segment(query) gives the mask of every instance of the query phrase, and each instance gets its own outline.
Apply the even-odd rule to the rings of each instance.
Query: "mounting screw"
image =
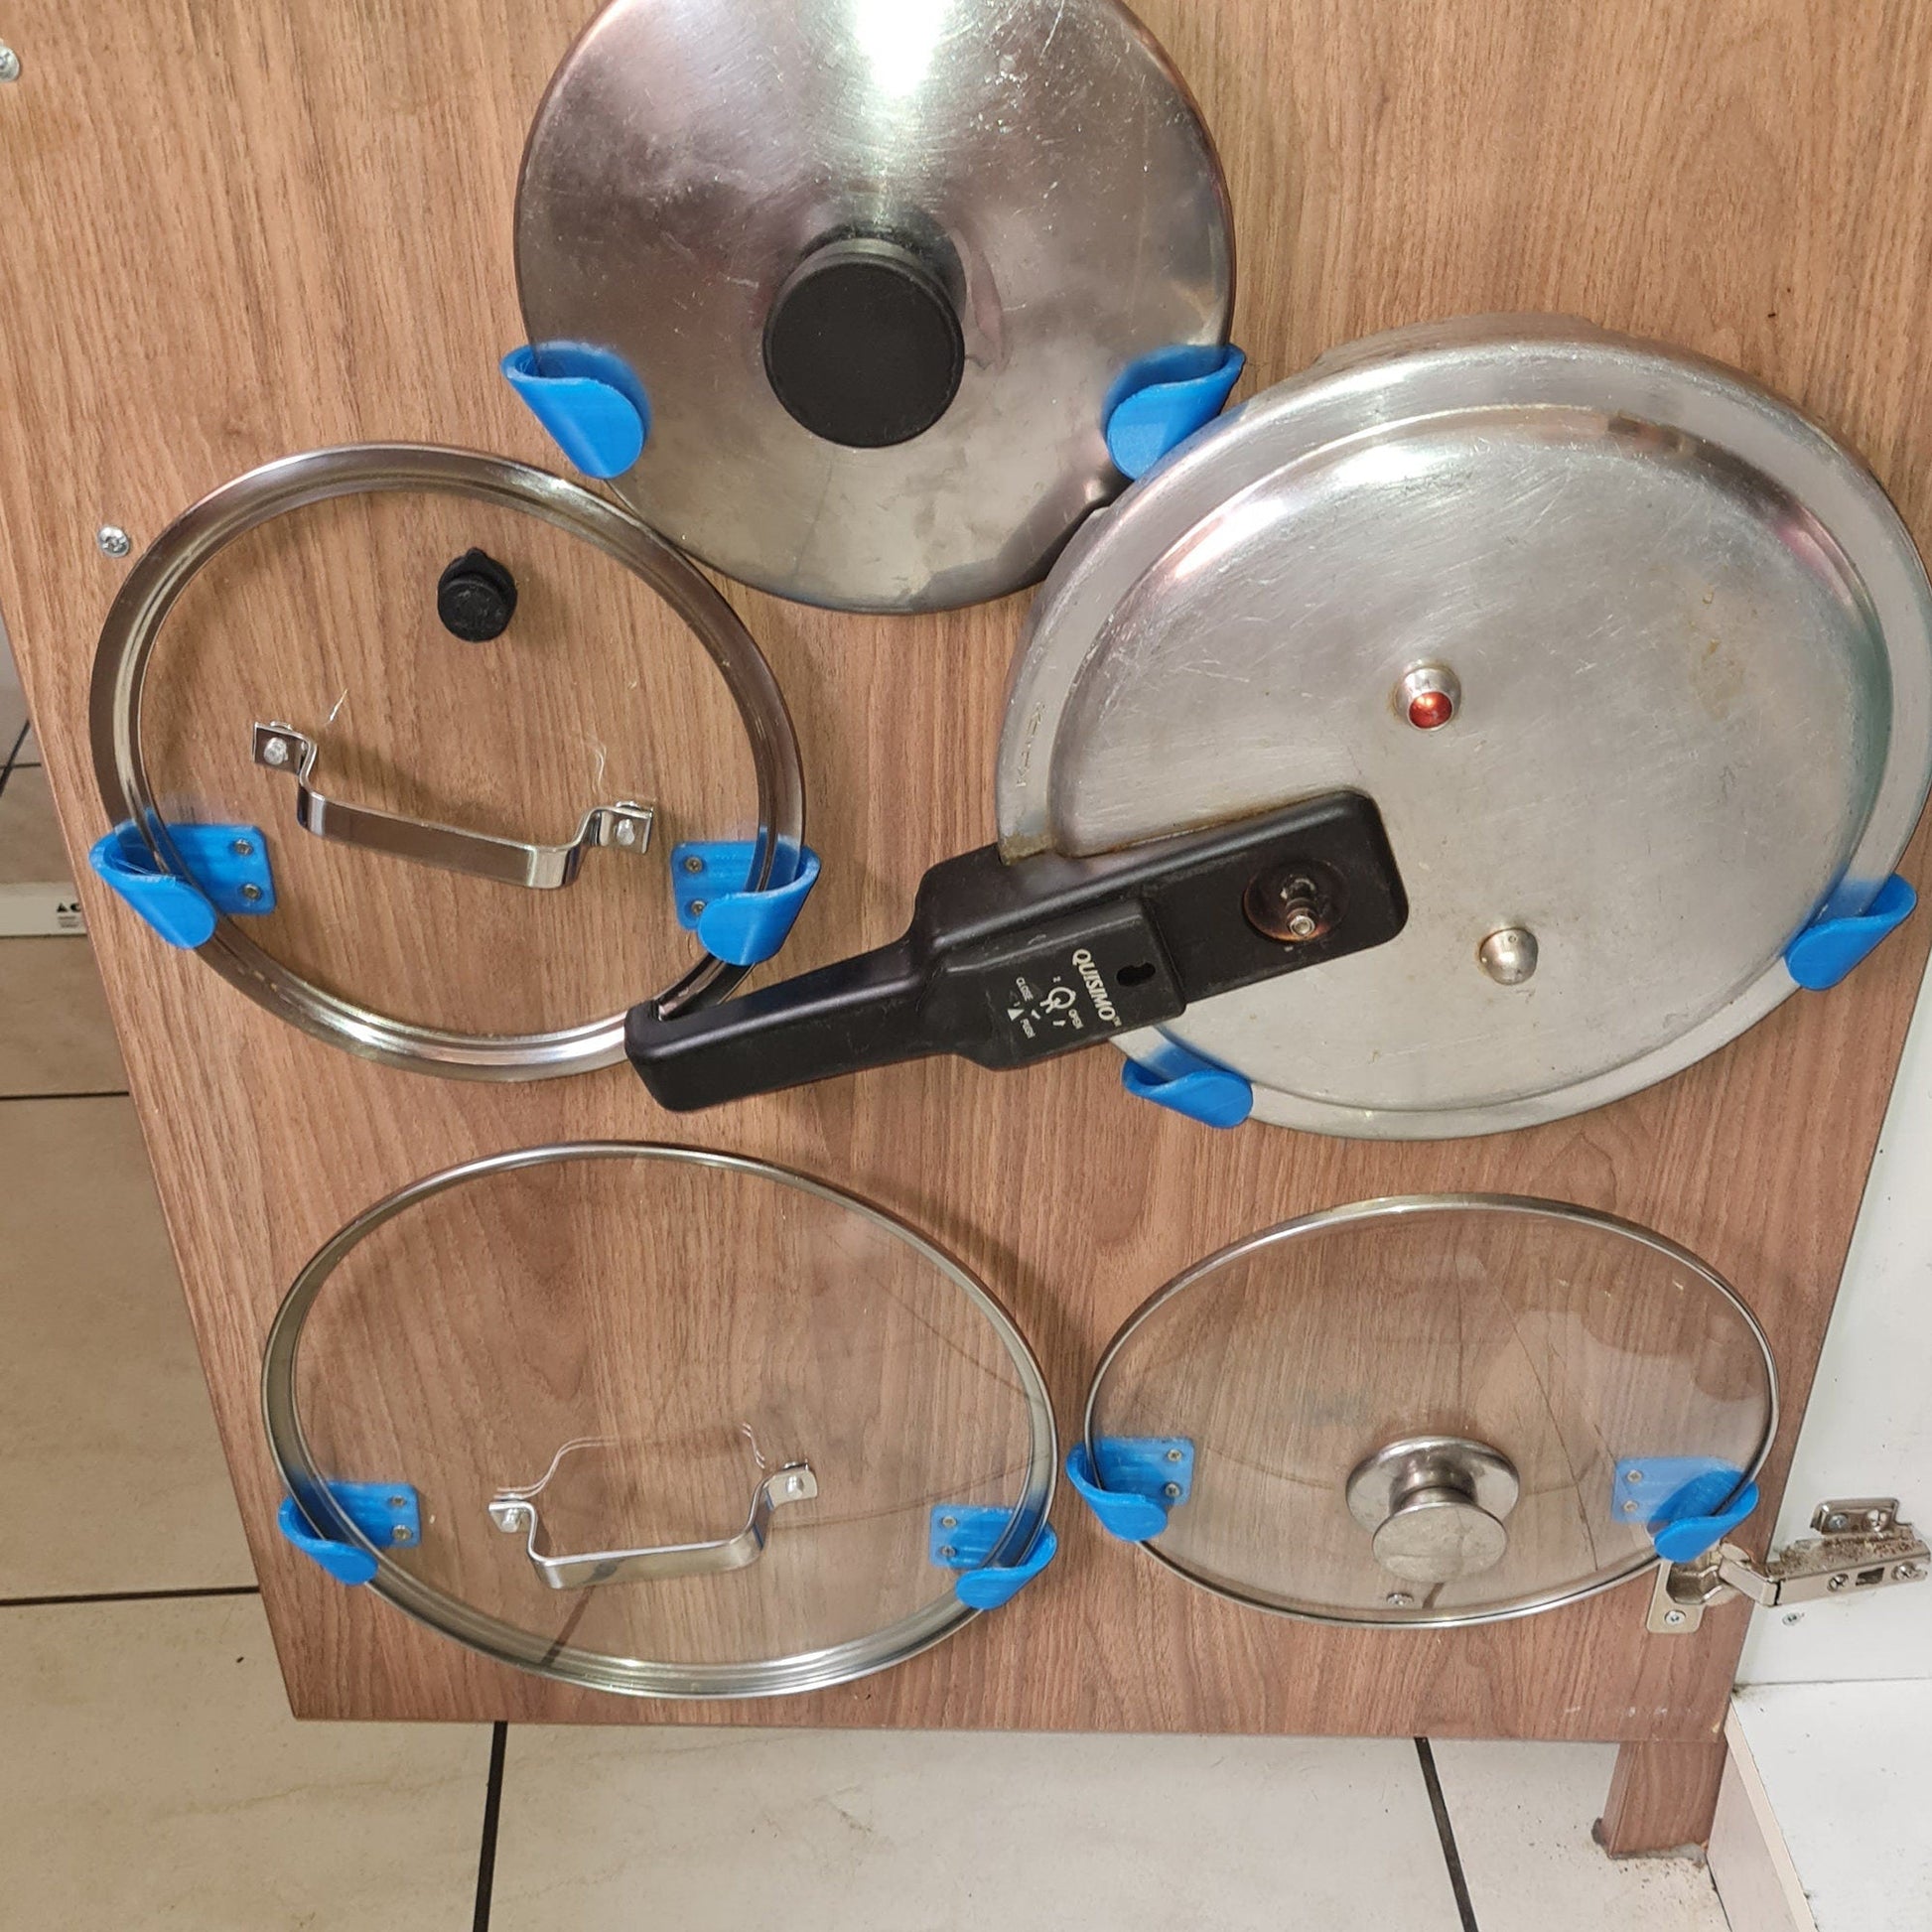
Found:
[[[279,738],[269,738],[263,742],[261,755],[263,761],[270,766],[281,767],[288,763],[290,756],[290,749],[286,740]]]
[[[10,47],[0,44],[0,82],[10,82],[18,79],[21,71],[21,65],[19,57]]]
[[[398,1523],[392,1526],[391,1536],[394,1543],[403,1544],[408,1542],[411,1534],[407,1525]]]
[[[1785,1625],[1790,1626],[1800,1623],[1803,1619],[1803,1611],[1792,1610],[1783,1616],[1782,1621]]]
[[[1626,1498],[1621,1505],[1622,1512],[1626,1514],[1636,1514],[1641,1506],[1636,1498]]]
[[[1424,664],[1411,669],[1399,680],[1393,695],[1393,704],[1398,715],[1419,731],[1430,732],[1449,724],[1455,714],[1460,696],[1459,682],[1451,670],[1441,664]]]
[[[1627,1469],[1624,1478],[1627,1484],[1634,1485],[1640,1484],[1643,1480],[1643,1473],[1640,1469]]]
[[[1827,1587],[1829,1591],[1838,1591],[1848,1587],[1851,1580],[1848,1573],[1840,1573],[1828,1579]]]
[[[953,1559],[957,1553],[952,1545],[942,1545],[938,1553],[941,1558],[947,1560]]]
[[[232,841],[230,849],[232,855],[238,858],[245,858],[253,855],[254,847],[250,840],[243,838],[238,838]]]
[[[1174,1482],[1170,1482],[1164,1485],[1164,1494],[1172,1499],[1177,1499],[1181,1493],[1179,1485]]]
[[[1887,1512],[1876,1508],[1865,1511],[1863,1520],[1864,1529],[1875,1532],[1881,1531],[1887,1524]]]
[[[1893,1574],[1896,1581],[1908,1583],[1918,1581],[1925,1577],[1926,1573],[1924,1566],[1914,1562],[1906,1562],[1895,1567]]]
[[[690,916],[696,917],[702,914],[707,908],[707,901],[703,899],[695,899],[690,901],[687,908]]]
[[[127,531],[118,525],[104,524],[96,531],[96,544],[101,553],[107,557],[117,559],[124,558],[131,553],[132,541]]]
[[[1674,1627],[1684,1623],[1686,1619],[1686,1612],[1679,1608],[1671,1608],[1664,1613],[1663,1621],[1667,1624]]]
[[[615,830],[615,836],[618,843],[623,846],[633,846],[636,841],[636,827],[634,821],[627,818],[618,820]]]
[[[940,1518],[941,1527],[948,1530],[957,1528],[957,1518],[953,1515],[945,1515]]]
[[[1413,1606],[1415,1598],[1409,1593],[1404,1591],[1397,1590],[1388,1593],[1384,1600],[1388,1606],[1400,1608]]]
[[[1849,1519],[1843,1512],[1834,1512],[1826,1518],[1825,1529],[1830,1533],[1838,1533],[1846,1531],[1849,1526]]]
[[[395,1495],[387,1498],[387,1506],[395,1510],[401,1510],[407,1507],[407,1497],[400,1495]]]
[[[695,876],[703,873],[705,869],[705,862],[701,857],[695,854],[689,854],[682,860],[682,868],[686,874]]]
[[[1182,1458],[1182,1451],[1177,1448],[1172,1448],[1166,1451],[1166,1460],[1171,1463],[1179,1463]]]
[[[1510,926],[1496,929],[1483,939],[1478,948],[1477,957],[1482,969],[1498,986],[1513,987],[1527,982],[1537,970],[1539,947],[1535,936],[1527,927]]]
[[[239,888],[240,896],[246,902],[253,903],[259,901],[262,897],[262,891],[260,887],[252,883],[245,883]]]

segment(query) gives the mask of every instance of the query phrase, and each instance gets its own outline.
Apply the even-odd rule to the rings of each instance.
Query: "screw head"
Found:
[[[1785,1613],[1781,1620],[1787,1626],[1795,1625],[1803,1621],[1803,1612],[1795,1610]]]
[[[1921,1580],[1927,1574],[1924,1566],[1914,1562],[1906,1562],[1895,1567],[1893,1574],[1895,1579],[1900,1582],[1915,1582]]]
[[[1639,1469],[1627,1469],[1624,1478],[1627,1484],[1634,1485],[1640,1484],[1643,1480],[1643,1472]]]
[[[637,833],[634,821],[624,818],[618,821],[615,830],[615,836],[618,843],[623,846],[635,845]]]
[[[118,525],[104,523],[96,532],[96,544],[101,553],[107,557],[117,559],[124,558],[131,553],[132,541],[127,531]]]
[[[411,1533],[407,1525],[398,1523],[392,1526],[391,1536],[394,1543],[403,1544],[409,1541]]]
[[[1835,1512],[1827,1517],[1825,1527],[1828,1532],[1844,1532],[1849,1526],[1849,1519],[1843,1512]]]
[[[1886,1523],[1886,1512],[1876,1509],[1865,1511],[1863,1518],[1863,1527],[1870,1531],[1880,1531]]]
[[[1665,1612],[1663,1620],[1666,1624],[1675,1627],[1683,1624],[1686,1619],[1686,1613],[1682,1609],[1673,1608]]]
[[[948,1530],[957,1527],[957,1517],[949,1514],[941,1517],[941,1527]]]
[[[705,868],[705,863],[702,858],[694,854],[689,854],[682,860],[682,869],[686,874],[695,876],[702,873]]]
[[[1166,1451],[1166,1460],[1171,1463],[1179,1463],[1182,1458],[1182,1451],[1176,1448],[1172,1448]]]
[[[387,1506],[396,1510],[401,1510],[407,1507],[407,1497],[400,1495],[394,1495],[387,1498]]]
[[[1177,1499],[1180,1494],[1179,1484],[1172,1481],[1164,1485],[1164,1494],[1172,1499]]]
[[[1493,931],[1482,940],[1477,950],[1478,961],[1485,973],[1499,986],[1509,987],[1521,985],[1533,977],[1538,965],[1539,947],[1535,934],[1525,927],[1507,926]]]
[[[270,738],[264,742],[262,749],[262,758],[265,763],[277,767],[287,765],[290,756],[290,749],[287,741],[279,738]]]
[[[1460,696],[1459,681],[1449,667],[1438,664],[1424,664],[1412,668],[1399,681],[1392,696],[1396,713],[1417,731],[1432,732],[1449,723],[1455,714]]]
[[[1847,1587],[1850,1582],[1850,1577],[1848,1573],[1841,1573],[1828,1578],[1827,1587],[1828,1590],[1838,1591]]]
[[[238,858],[245,858],[253,855],[254,848],[252,842],[244,838],[236,838],[231,844],[230,848],[232,855]]]
[[[1621,1505],[1622,1514],[1633,1515],[1637,1513],[1640,1507],[1638,1500],[1634,1498],[1626,1498]]]
[[[0,44],[0,83],[17,80],[22,70],[19,56],[9,47]]]
[[[956,1553],[954,1546],[950,1545],[941,1545],[938,1554],[942,1559],[949,1560],[955,1557]]]
[[[1399,1590],[1388,1592],[1385,1598],[1385,1602],[1388,1606],[1400,1608],[1413,1606],[1415,1598],[1410,1593]]]
[[[240,888],[240,896],[246,902],[253,903],[259,901],[263,896],[261,888],[251,882],[242,884]]]
[[[707,909],[707,901],[703,899],[692,899],[687,906],[689,916],[696,917],[702,914]]]

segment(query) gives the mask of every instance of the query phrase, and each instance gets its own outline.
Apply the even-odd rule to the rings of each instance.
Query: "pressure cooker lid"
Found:
[[[1224,344],[1232,296],[1231,218],[1216,156],[1185,89],[1157,45],[1114,0],[613,0],[572,47],[538,109],[524,158],[516,213],[516,264],[536,374],[610,376],[648,425],[641,452],[611,486],[671,541],[745,582],[808,602],[888,611],[979,602],[1034,581],[1084,512],[1122,486],[1102,432],[1116,387],[1140,359],[1176,346]]]
[[[1775,1374],[1766,1340],[1736,1294],[1709,1268],[1659,1235],[1577,1207],[1509,1197],[1443,1196],[1372,1201],[1296,1220],[1241,1241],[1183,1273],[1129,1319],[1102,1359],[1086,1406],[1086,1451],[1104,1486],[1140,1491],[1167,1514],[1147,1548],[1186,1579],[1243,1603],[1331,1622],[1458,1624],[1545,1609],[1615,1584],[1656,1564],[1653,1534],[1682,1515],[1714,1516],[1745,1491],[1775,1429]]]
[[[106,620],[95,663],[92,703],[96,777],[116,834],[96,849],[96,866],[164,929],[269,1010],[357,1053],[442,1073],[510,1078],[571,1071],[620,1057],[623,1009],[653,991],[675,1012],[729,992],[745,968],[706,949],[693,908],[708,878],[744,895],[790,885],[805,863],[798,752],[781,696],[752,637],[702,573],[625,512],[557,478],[488,455],[415,446],[363,445],[308,452],[239,476],[185,512],[133,566]]]
[[[367,1210],[327,1243],[296,1279],[271,1331],[263,1380],[268,1434],[291,1494],[316,1530],[374,1558],[373,1589],[440,1630],[509,1663],[604,1690],[674,1697],[759,1696],[834,1684],[897,1662],[949,1634],[974,1613],[974,1578],[1014,1569],[1041,1542],[1054,1471],[1054,1431],[1044,1384],[1024,1338],[978,1281],[902,1223],[852,1195],[757,1161],[666,1147],[583,1143],[506,1154],[434,1174]],[[411,1531],[391,1545],[357,1505],[364,1495],[407,1502]]]
[[[1869,473],[1826,434],[1772,395],[1710,362],[1569,325],[1517,318],[1397,333],[1338,351],[1196,437],[1076,537],[1037,600],[1010,697],[997,777],[1002,849],[1087,854],[1339,785],[1367,792],[1379,806],[1411,902],[1401,936],[1358,957],[1205,1002],[1125,1049],[1146,1058],[1165,1038],[1249,1078],[1258,1118],[1324,1131],[1406,1138],[1480,1132],[1568,1115],[1662,1078],[1734,1036],[1794,990],[1784,948],[1816,917],[1864,913],[1913,831],[1932,768],[1932,594],[1907,532]]]

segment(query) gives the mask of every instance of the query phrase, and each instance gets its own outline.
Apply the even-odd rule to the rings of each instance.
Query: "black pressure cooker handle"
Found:
[[[626,1052],[661,1105],[682,1112],[875,1066],[946,1051],[994,1068],[1013,1067],[1176,1016],[1191,1002],[1385,943],[1407,920],[1407,899],[1374,803],[1358,793],[1333,792],[1231,823],[1078,860],[1048,852],[1007,863],[992,846],[935,865],[920,884],[910,929],[897,942],[720,1005],[666,1020],[648,1003],[629,1012]]]

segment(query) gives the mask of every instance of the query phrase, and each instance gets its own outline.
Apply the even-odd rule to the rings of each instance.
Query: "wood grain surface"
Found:
[[[103,828],[83,728],[92,642],[123,570],[93,543],[108,519],[146,543],[182,506],[253,463],[305,447],[377,436],[462,444],[552,461],[494,368],[519,332],[508,241],[519,142],[546,77],[591,8],[577,0],[445,0],[437,6],[124,0],[100,9],[19,0],[6,23],[24,73],[0,92],[0,155],[9,205],[0,314],[0,589],[86,901],[293,1701],[302,1714],[368,1717],[1464,1733],[1690,1740],[1716,1736],[1744,1622],[1733,1604],[1681,1640],[1645,1636],[1643,1584],[1522,1622],[1436,1634],[1352,1632],[1245,1613],[1192,1588],[1061,1504],[1062,1560],[1010,1607],[895,1673],[797,1701],[676,1708],[579,1693],[488,1663],[325,1578],[279,1543],[255,1389],[266,1324],[302,1260],[347,1217],[407,1179],[481,1152],[581,1137],[674,1138],[777,1158],[870,1193],[952,1248],[1018,1314],[1072,1424],[1099,1348],[1142,1297],[1213,1247],[1286,1216],[1380,1192],[1498,1188],[1572,1199],[1657,1226],[1738,1283],[1774,1339],[1787,1403],[1767,1499],[1780,1488],[1932,926],[1919,919],[1835,995],[1795,998],[1742,1040],[1662,1086],[1586,1117],[1504,1137],[1429,1146],[1351,1144],[1254,1127],[1223,1137],[1125,1099],[1106,1052],[1003,1077],[950,1061],[904,1067],[670,1123],[623,1069],[521,1089],[453,1084],[363,1064],[275,1023],[192,957],[170,954],[86,877],[84,848]],[[1729,359],[1793,398],[1865,454],[1923,544],[1931,539],[1932,117],[1923,5],[1805,0],[1151,0],[1144,13],[1191,82],[1226,159],[1240,229],[1239,336],[1260,384],[1366,331],[1466,312],[1560,310]],[[431,519],[420,539],[349,509],[235,558],[236,603],[207,621],[207,687],[181,693],[168,782],[283,822],[288,802],[235,740],[256,704],[327,708],[345,684],[373,791],[389,765],[438,797],[541,836],[582,797],[586,736],[664,752],[598,655],[627,648],[609,599],[573,633],[570,682],[542,685],[542,742],[405,609],[409,576],[464,533]],[[785,955],[794,970],[892,936],[926,864],[991,837],[991,771],[1005,670],[1026,600],[913,621],[827,615],[732,589],[794,710],[826,878]],[[519,1016],[526,995],[595,1001],[645,989],[654,941],[619,935],[622,911],[586,892],[598,958],[572,960],[492,924],[472,944],[456,896],[408,931],[383,893],[354,900],[401,998]],[[703,787],[710,727],[649,778]],[[427,1414],[458,1397],[424,1380]]]

